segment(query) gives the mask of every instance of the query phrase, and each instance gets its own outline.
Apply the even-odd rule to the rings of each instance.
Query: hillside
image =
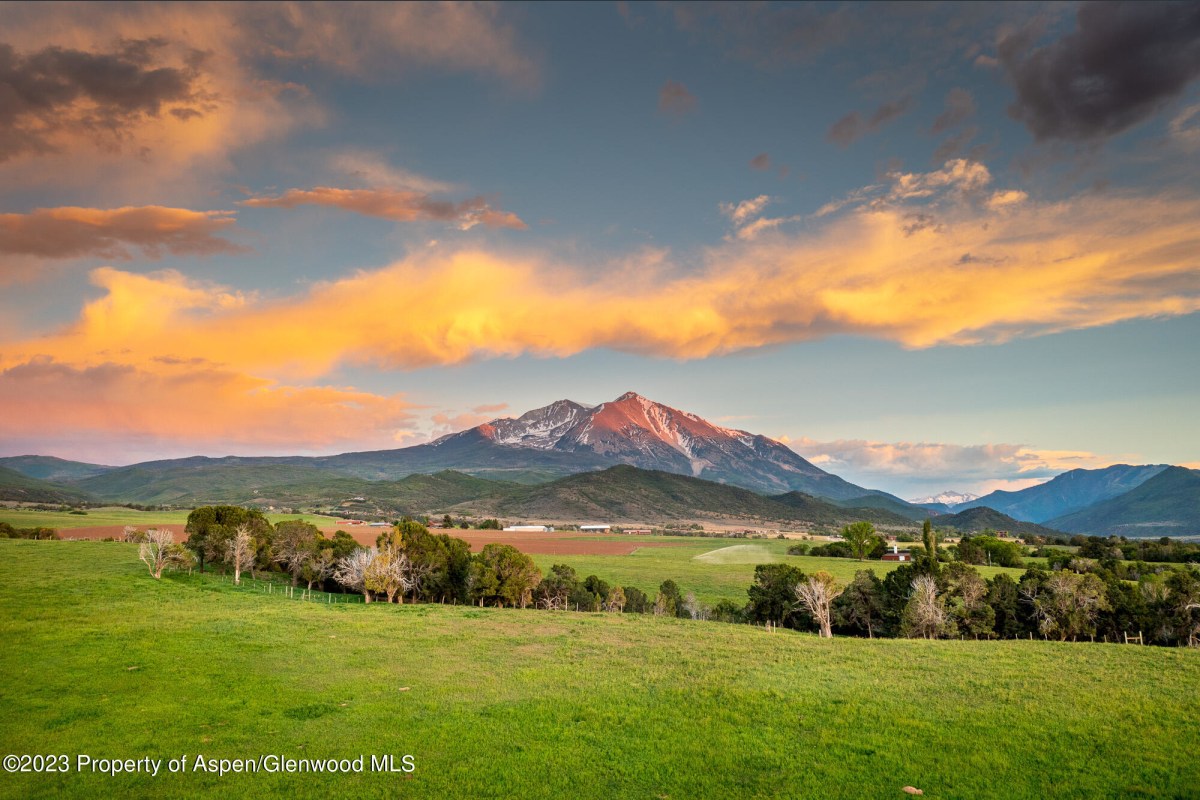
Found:
[[[9,468],[29,477],[52,482],[71,481],[93,476],[115,469],[115,467],[65,460],[60,458],[45,456],[26,455],[0,458],[0,467]]]
[[[88,502],[94,499],[84,492],[74,488],[61,486],[50,482],[30,477],[8,467],[0,467],[0,500],[37,503],[73,503]]]
[[[1172,466],[1168,467],[1130,491],[1077,512],[1052,519],[1049,524],[1064,531],[1096,535],[1120,535],[1132,538],[1193,535],[1200,534],[1200,471]]]
[[[990,508],[982,507],[974,507],[954,514],[940,515],[933,519],[933,524],[938,528],[949,528],[961,533],[974,533],[989,529],[1006,532],[1019,536],[1031,535],[1042,536],[1061,536],[1061,531],[1028,522],[1023,522]]]
[[[601,471],[578,474],[537,486],[515,487],[492,496],[461,504],[459,510],[514,518],[562,521],[639,522],[644,523],[703,518],[781,523],[802,523],[832,525],[863,519],[912,526],[907,519],[877,509],[845,509],[799,493],[769,498],[742,488],[656,470],[644,470],[629,466],[617,466]]]
[[[1115,465],[1102,469],[1077,469],[1063,473],[1044,483],[1017,491],[997,491],[954,508],[958,512],[982,506],[994,509],[1019,520],[1039,523],[1083,509],[1091,505],[1127,492],[1166,469],[1168,465]]]

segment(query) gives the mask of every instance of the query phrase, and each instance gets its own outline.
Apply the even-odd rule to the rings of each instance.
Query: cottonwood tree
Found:
[[[871,522],[861,521],[843,527],[840,535],[843,540],[847,542],[856,558],[860,561],[864,560],[866,556],[881,540]]]
[[[385,547],[377,552],[375,557],[368,566],[364,575],[364,585],[367,590],[385,594],[389,603],[396,602],[397,597],[402,605],[404,594],[412,587],[411,563],[408,557],[403,551],[390,547]]]
[[[693,592],[689,591],[684,600],[682,606],[683,610],[687,616],[694,620],[707,620],[709,615],[709,610],[701,604]]]
[[[275,534],[272,546],[272,560],[282,565],[290,573],[292,586],[297,585],[306,564],[316,557],[319,547],[319,541],[322,537],[316,526],[302,520],[285,520],[275,525]]]
[[[378,550],[361,548],[339,560],[333,576],[338,583],[350,590],[363,593],[365,603],[371,603],[371,590],[366,586],[367,575],[372,563],[378,554]]]
[[[1095,633],[1095,622],[1100,612],[1110,608],[1105,584],[1096,574],[1077,574],[1064,569],[1047,576],[1044,581],[1029,579],[1021,583],[1021,594],[1032,606],[1039,630],[1043,635],[1064,641]]]
[[[301,578],[306,581],[308,591],[312,590],[314,584],[323,585],[328,578],[332,577],[337,565],[337,560],[332,549],[321,549],[318,555],[306,561],[301,571]]]
[[[990,636],[994,630],[996,615],[994,609],[986,602],[989,591],[988,583],[973,568],[957,562],[951,565],[949,572],[953,594],[952,610],[961,630],[977,638],[981,635]]]
[[[193,510],[188,516],[186,530],[188,535],[187,547],[195,553],[200,562],[200,570],[204,571],[206,563],[221,562],[228,550],[228,544],[240,526],[248,525],[256,542],[256,546],[265,546],[270,542],[272,527],[260,511],[236,506],[206,506]]]
[[[609,612],[621,613],[624,609],[627,601],[624,589],[620,586],[613,586],[608,593],[605,604],[605,610]]]
[[[161,578],[163,571],[169,566],[184,566],[189,564],[191,560],[190,554],[182,545],[174,543],[174,534],[168,530],[151,529],[144,533],[145,540],[139,545],[139,557],[147,566],[151,575],[157,580]]]
[[[912,580],[910,597],[904,611],[901,630],[903,634],[915,638],[923,638],[930,639],[945,635],[950,635],[956,630],[938,590],[937,580],[931,575],[919,575]]]
[[[507,605],[525,608],[532,599],[534,589],[541,581],[541,574],[530,557],[511,545],[492,543],[485,546],[472,563],[470,577],[471,595],[482,604],[492,603],[500,607]]]
[[[823,571],[818,571],[794,587],[794,594],[818,624],[821,638],[832,638],[832,602],[846,590],[844,586],[838,584],[830,573]]]
[[[228,542],[225,555],[227,562],[234,568],[234,585],[240,585],[240,576],[244,569],[252,568],[256,554],[256,543],[251,533],[250,525],[240,525],[235,531],[233,536]]]

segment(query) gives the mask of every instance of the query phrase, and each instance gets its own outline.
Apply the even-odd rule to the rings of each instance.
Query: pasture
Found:
[[[213,796],[408,798],[482,797],[819,798],[904,797],[902,786],[919,786],[928,798],[1060,798],[1191,797],[1200,783],[1200,652],[1149,647],[1058,643],[820,639],[807,633],[639,616],[425,605],[323,604],[233,586],[213,575],[173,574],[156,583],[136,559],[136,546],[119,543],[0,541],[0,557],[8,569],[0,596],[0,670],[0,748],[6,753],[89,754],[97,758],[254,758],[263,754],[326,759],[376,754],[413,755],[413,774],[370,773],[330,776],[306,774],[0,774],[0,796],[29,798]],[[677,551],[658,547],[650,557]]]

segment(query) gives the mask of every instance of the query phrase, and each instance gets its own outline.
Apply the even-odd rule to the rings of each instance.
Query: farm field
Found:
[[[753,581],[755,566],[760,563],[787,562],[810,574],[823,569],[843,583],[850,582],[858,570],[871,569],[880,577],[899,566],[898,562],[861,561],[850,559],[786,555],[787,547],[796,542],[781,540],[741,540],[678,537],[678,546],[657,548],[642,547],[627,555],[564,555],[530,554],[544,574],[555,563],[565,563],[573,567],[581,577],[594,574],[610,583],[636,587],[653,595],[663,580],[674,580],[684,594],[692,590],[703,603],[712,605],[724,598],[742,604],[747,600],[746,590]],[[1005,571],[1017,579],[1025,570],[994,567],[976,567],[985,579]],[[665,537],[654,537],[656,541],[663,541]]]
[[[1,747],[5,753],[86,753],[98,758],[253,758],[263,754],[326,759],[376,754],[413,755],[414,773],[325,776],[274,774],[1,774],[0,796],[30,798],[202,796],[259,796],[395,798],[502,797],[836,798],[901,797],[904,785],[920,787],[929,798],[1188,797],[1199,783],[1200,655],[1194,651],[1118,645],[838,639],[742,626],[636,616],[409,605],[322,604],[236,587],[212,575],[171,575],[156,583],[136,560],[136,546],[119,543],[0,541],[0,556],[9,569],[0,597]]]

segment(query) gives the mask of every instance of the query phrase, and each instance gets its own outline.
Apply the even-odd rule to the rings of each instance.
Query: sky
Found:
[[[596,405],[630,390],[716,422],[781,439],[814,463],[857,483],[912,498],[939,492],[1024,488],[1068,469],[1135,463],[1200,464],[1200,6],[1194,3],[974,4],[232,4],[0,3],[0,455],[39,454],[112,465],[190,455],[320,454],[406,446],[565,398]]]

